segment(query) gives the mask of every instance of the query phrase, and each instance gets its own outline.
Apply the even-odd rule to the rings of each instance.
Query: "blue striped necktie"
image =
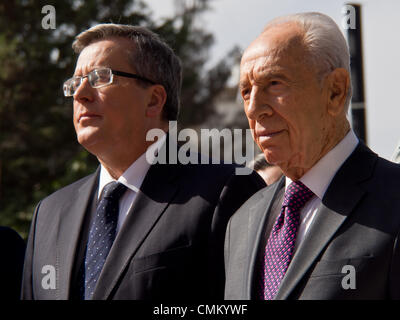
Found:
[[[116,235],[116,231],[119,211],[119,200],[126,190],[127,188],[119,182],[111,182],[106,185],[103,190],[103,195],[97,206],[96,213],[92,220],[89,233],[89,237],[86,250],[85,261],[85,278],[85,291],[84,296],[85,300],[91,299],[103,266],[108,255]]]

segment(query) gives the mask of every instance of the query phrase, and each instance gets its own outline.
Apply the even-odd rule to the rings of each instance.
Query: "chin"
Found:
[[[79,144],[83,146],[86,150],[92,153],[94,152],[91,150],[95,150],[97,145],[99,145],[99,141],[101,141],[101,139],[98,134],[93,133],[89,134],[87,133],[89,132],[79,132],[77,135],[77,139]]]
[[[263,152],[264,155],[266,160],[269,164],[276,165],[278,165],[283,162],[283,158],[281,153],[276,150],[264,149]]]

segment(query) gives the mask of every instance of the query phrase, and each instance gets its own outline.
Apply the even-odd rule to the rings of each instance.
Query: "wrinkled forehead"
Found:
[[[306,54],[304,43],[303,31],[296,25],[280,25],[268,29],[261,34],[257,39],[255,39],[245,51],[241,60],[240,71],[241,77],[244,76],[255,69],[264,68],[262,66],[277,67],[281,64],[285,64],[300,57],[304,58]]]
[[[240,67],[241,73],[246,72],[255,67],[264,65],[269,62],[277,62],[279,55],[279,50],[272,48],[268,47],[266,43],[260,41],[252,44],[244,53],[242,57]]]

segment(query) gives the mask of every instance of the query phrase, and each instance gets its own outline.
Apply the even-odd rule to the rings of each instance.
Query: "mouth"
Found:
[[[78,123],[80,123],[86,121],[96,120],[101,118],[101,116],[97,114],[87,112],[79,115],[78,119]]]
[[[266,131],[260,132],[256,134],[258,138],[259,141],[261,142],[269,140],[277,136],[282,133],[283,133],[284,130],[280,130],[276,131]]]

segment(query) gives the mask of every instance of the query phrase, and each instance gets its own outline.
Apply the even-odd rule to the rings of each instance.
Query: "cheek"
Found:
[[[290,121],[288,124],[290,134],[290,138],[291,144],[292,149],[298,149],[303,147],[307,142],[307,136],[309,136],[309,134],[313,129],[303,121],[301,115],[300,115]]]
[[[290,105],[293,104],[293,103],[290,98],[290,95],[287,93],[283,93],[283,94],[272,96],[269,103],[270,103],[276,106],[286,105]]]
[[[251,118],[246,118],[248,119],[249,127],[252,131],[252,133],[255,128],[256,122],[257,121],[253,120],[249,119]]]
[[[142,131],[145,126],[145,118],[142,114],[146,111],[140,109],[141,106],[136,104],[130,103],[132,97],[125,96],[121,96],[117,98],[119,99],[108,100],[107,107],[104,111],[107,125],[110,131],[115,132],[119,135],[124,136],[129,136],[133,135],[138,132]]]
[[[248,121],[249,125],[249,126],[252,130],[253,128],[254,130],[255,122],[250,116],[249,111],[249,103],[247,102],[245,102],[243,103],[244,107],[244,112]]]
[[[249,111],[248,113],[249,109],[248,103],[244,102],[244,111],[247,118],[249,119]]]
[[[312,151],[320,144],[319,140],[321,139],[322,135],[320,131],[321,123],[313,121],[312,119],[305,114],[299,114],[296,119],[296,120],[292,122],[291,134],[290,138],[291,142],[291,147],[295,154],[299,153],[303,155],[314,153]]]
[[[78,117],[78,109],[74,104],[73,111],[73,123],[75,128],[77,129],[78,123],[77,121]]]
[[[255,130],[256,122],[255,120],[252,120],[248,118],[249,128],[251,129],[251,133],[253,140],[257,142],[257,137],[256,139],[254,132],[255,134]]]
[[[104,113],[104,117],[103,128],[107,130],[111,135],[121,136],[122,137],[128,135],[129,123],[129,116],[125,110],[110,105],[108,109]]]

